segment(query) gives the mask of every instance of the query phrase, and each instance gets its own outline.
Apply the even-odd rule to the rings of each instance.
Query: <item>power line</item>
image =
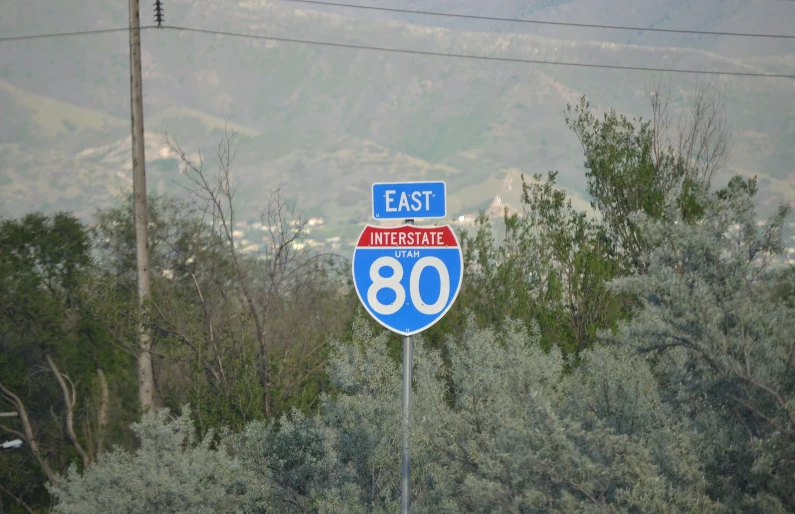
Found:
[[[264,40],[310,45],[405,54],[443,57],[514,63],[552,65],[573,67],[636,71],[688,74],[716,75],[764,78],[778,78],[795,79],[795,74],[784,74],[701,70],[685,69],[648,67],[585,63],[488,56],[393,48],[309,40],[203,29],[176,26],[162,25],[162,29],[195,33]],[[129,28],[62,33],[7,37],[0,38],[0,42],[4,41],[39,38],[67,36],[125,31]],[[140,30],[158,28],[155,26],[144,26]]]
[[[51,38],[97,34],[123,32],[128,32],[130,27],[124,27],[122,28],[100,29],[96,29],[72,32],[40,34],[18,36],[0,37],[0,42],[5,41],[13,41],[33,39]],[[143,26],[139,28],[142,30],[156,28],[156,26],[153,25],[149,26]]]
[[[651,28],[594,24],[549,21],[472,15],[427,11],[371,6],[357,5],[319,0],[283,0],[290,2],[316,5],[398,13],[446,17],[465,19],[533,24],[616,30],[659,32],[698,35],[706,35],[740,37],[790,39],[795,39],[795,35],[779,34],[752,33],[675,29]]]
[[[751,72],[712,71],[706,70],[671,69],[586,63],[581,63],[487,56],[403,49],[341,43],[318,41],[249,34],[163,25],[163,28],[181,31],[265,40],[352,49],[366,50],[405,54],[482,60],[517,63],[554,65],[576,67],[610,69],[632,71],[645,71],[669,73],[716,75],[751,77],[786,78],[795,80],[795,74],[770,74]]]

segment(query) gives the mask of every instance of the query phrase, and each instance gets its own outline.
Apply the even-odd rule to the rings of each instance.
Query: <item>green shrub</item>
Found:
[[[140,448],[133,453],[118,449],[100,457],[97,463],[80,475],[74,466],[54,484],[48,486],[56,501],[53,512],[60,514],[148,514],[251,513],[266,512],[268,488],[266,483],[258,479],[237,460],[231,457],[222,449],[213,449],[212,434],[208,434],[202,441],[195,441],[195,430],[186,407],[177,419],[168,419],[168,411],[145,415],[140,423],[133,424],[133,430],[140,441]]]

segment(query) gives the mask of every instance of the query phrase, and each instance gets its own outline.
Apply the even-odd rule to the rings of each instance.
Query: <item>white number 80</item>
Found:
[[[420,313],[428,315],[433,315],[441,312],[447,303],[450,292],[450,282],[448,270],[444,263],[436,257],[427,256],[418,260],[411,272],[409,283],[411,301]],[[382,315],[390,315],[395,313],[404,305],[406,294],[405,290],[400,283],[404,272],[401,263],[393,257],[384,256],[375,260],[370,269],[370,278],[373,282],[367,292],[367,300],[374,311]],[[420,295],[419,284],[421,272],[427,267],[434,267],[439,274],[440,280],[439,297],[435,303],[429,305],[424,303]],[[390,289],[395,292],[396,297],[393,303],[389,305],[382,304],[377,298],[377,293],[383,289]],[[388,277],[380,276],[380,270],[385,267],[393,269],[393,274]]]

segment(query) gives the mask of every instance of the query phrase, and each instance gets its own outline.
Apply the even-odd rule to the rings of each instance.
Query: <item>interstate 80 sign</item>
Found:
[[[352,264],[354,283],[357,293],[366,310],[382,325],[392,331],[407,336],[415,334],[430,327],[445,315],[454,302],[461,287],[463,268],[462,252],[454,231],[448,225],[433,227],[419,227],[407,224],[397,227],[380,227],[367,224],[358,240],[354,251]],[[399,185],[421,188],[423,183],[403,183]],[[374,203],[381,200],[374,196]],[[374,205],[374,212],[378,212],[378,207]],[[437,197],[437,201],[445,200]]]

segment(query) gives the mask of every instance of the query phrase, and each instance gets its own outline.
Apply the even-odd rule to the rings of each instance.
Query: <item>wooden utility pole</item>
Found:
[[[144,314],[151,294],[149,262],[148,233],[148,214],[145,167],[142,84],[139,0],[129,0],[130,77],[132,132],[132,158],[137,270],[137,277],[140,312]],[[151,338],[143,316],[139,329],[139,342],[137,375],[139,391],[139,399],[143,409],[155,410],[155,397],[151,349]]]

